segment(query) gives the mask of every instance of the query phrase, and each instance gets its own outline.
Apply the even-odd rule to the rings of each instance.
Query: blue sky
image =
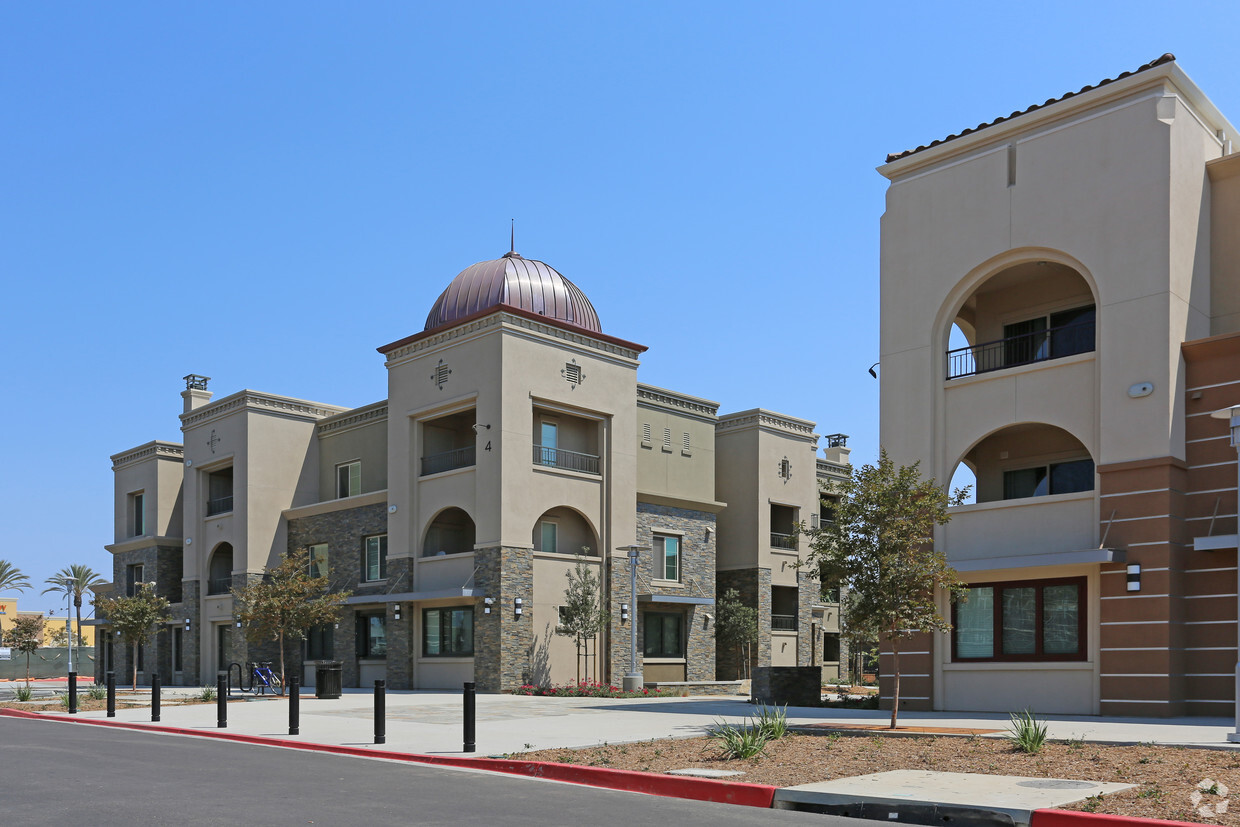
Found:
[[[375,347],[420,330],[434,298],[460,269],[506,251],[510,219],[517,219],[517,251],[546,261],[579,285],[593,301],[606,332],[647,344],[640,380],[720,401],[724,412],[759,406],[815,420],[820,433],[849,433],[856,462],[876,457],[878,391],[865,369],[878,358],[878,233],[886,182],[874,171],[888,152],[904,150],[1139,66],[1169,50],[1223,112],[1240,121],[1233,38],[1240,12],[1225,4],[1082,3],[1002,4],[658,3],[463,3],[6,4],[1,10],[0,93],[6,126],[0,130],[0,345],[4,364],[0,435],[13,467],[5,483],[6,542],[0,553],[38,582],[72,562],[111,574],[112,484],[109,455],[155,438],[179,442],[180,376],[208,374],[218,395],[245,387],[337,404],[358,405],[384,398],[386,376]],[[53,608],[37,591],[22,597],[22,608]]]

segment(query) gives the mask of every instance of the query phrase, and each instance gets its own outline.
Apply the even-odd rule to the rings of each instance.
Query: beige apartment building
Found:
[[[583,652],[583,675],[618,684],[630,666],[630,623],[638,628],[639,666],[646,682],[718,691],[713,615],[718,583],[746,582],[745,599],[762,610],[762,637],[755,663],[822,665],[827,678],[838,674],[838,604],[825,602],[819,584],[798,569],[794,525],[821,517],[818,481],[846,474],[848,448],[838,434],[820,459],[813,422],[761,410],[720,417],[716,402],[638,383],[640,345],[606,333],[583,292],[549,265],[512,253],[465,268],[433,303],[423,331],[378,348],[387,371],[388,398],[352,409],[245,389],[216,399],[205,376],[187,376],[180,419],[182,443],[151,442],[113,456],[115,491],[114,589],[131,591],[149,581],[173,603],[172,620],[138,656],[144,680],[156,669],[168,684],[201,684],[231,665],[274,658],[271,647],[248,643],[234,616],[232,590],[253,580],[290,550],[307,550],[312,568],[352,595],[340,623],[314,630],[293,660],[310,683],[315,660],[340,660],[345,686],[368,686],[383,678],[391,688],[453,689],[472,679],[483,692],[575,680],[579,659],[573,640],[556,633],[568,574],[581,555],[603,581],[610,625]],[[130,655],[122,646],[103,646],[99,669],[126,670]],[[640,546],[637,590],[630,588],[628,550]]]
[[[890,181],[882,224],[881,303],[881,441],[897,463],[921,462],[924,471],[943,481],[964,477],[975,485],[976,502],[958,507],[935,538],[970,587],[968,602],[952,606],[953,633],[923,637],[902,654],[902,700],[909,708],[1129,715],[1231,714],[1237,653],[1236,458],[1225,423],[1209,414],[1240,403],[1240,158],[1233,153],[1234,128],[1168,54],[1139,69],[891,157],[878,170]]]

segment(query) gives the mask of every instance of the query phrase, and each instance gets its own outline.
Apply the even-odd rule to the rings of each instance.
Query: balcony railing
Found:
[[[789,615],[771,614],[771,627],[772,631],[797,631],[797,615]]]
[[[208,581],[208,586],[207,595],[213,595],[227,594],[231,592],[232,580],[231,575],[226,577],[210,578]]]
[[[474,466],[476,462],[476,446],[470,445],[465,447],[424,457],[421,460],[421,476],[429,475],[460,468]]]
[[[796,535],[771,532],[770,537],[771,547],[775,548],[796,550],[798,546]]]
[[[1091,320],[1024,334],[947,351],[947,380],[985,373],[1011,367],[1060,358],[1080,353],[1092,352],[1095,348],[1095,323]]]
[[[229,496],[210,499],[207,502],[207,516],[212,516],[233,511],[233,496]]]
[[[538,465],[580,472],[595,475],[599,475],[599,457],[594,455],[562,449],[545,447],[540,445],[533,445],[533,462]]]

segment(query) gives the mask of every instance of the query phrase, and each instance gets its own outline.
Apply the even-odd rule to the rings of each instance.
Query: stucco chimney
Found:
[[[213,395],[207,388],[210,377],[192,374],[183,377],[186,383],[186,388],[181,394],[184,401],[183,413],[187,413],[208,403]]]

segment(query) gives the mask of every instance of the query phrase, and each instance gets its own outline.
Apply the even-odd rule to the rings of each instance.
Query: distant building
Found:
[[[572,641],[556,632],[568,574],[580,554],[602,578],[610,625],[586,651],[584,675],[619,684],[629,665],[630,623],[637,623],[640,668],[646,681],[718,692],[713,611],[719,585],[736,584],[763,615],[760,662],[822,665],[830,678],[838,668],[838,605],[824,601],[818,582],[798,568],[794,525],[820,516],[819,478],[845,474],[848,450],[841,435],[820,461],[814,423],[761,410],[720,417],[717,403],[637,382],[641,345],[605,334],[586,295],[549,265],[511,253],[464,269],[434,303],[422,332],[380,347],[388,373],[388,398],[352,409],[248,390],[215,399],[205,376],[186,376],[180,444],[154,441],[115,455],[114,591],[131,592],[147,581],[173,603],[172,620],[139,655],[139,669],[173,684],[205,684],[229,664],[273,658],[271,647],[248,644],[235,621],[231,590],[252,581],[288,551],[306,549],[312,568],[352,595],[341,623],[315,630],[293,661],[340,660],[345,686],[365,686],[382,677],[391,688],[457,688],[470,679],[486,692],[575,679],[577,654]],[[129,669],[124,646],[102,648],[99,671]],[[640,546],[638,591],[630,590],[627,547]]]
[[[1240,403],[1240,157],[1232,152],[1235,129],[1168,55],[1140,69],[892,157],[879,171],[890,180],[882,226],[881,435],[892,458],[946,481],[964,467],[975,480],[976,503],[956,508],[936,539],[970,586],[968,602],[942,608],[955,618],[952,635],[926,635],[902,652],[902,700],[909,708],[1129,715],[1232,714],[1237,653],[1236,458],[1225,423],[1210,414]]]

